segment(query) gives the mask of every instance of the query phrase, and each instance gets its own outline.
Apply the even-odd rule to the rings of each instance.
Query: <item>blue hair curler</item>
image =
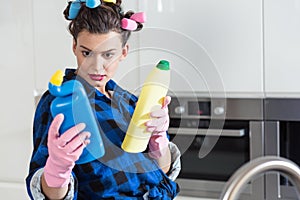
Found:
[[[86,6],[89,8],[95,8],[99,6],[101,4],[100,0],[86,0]]]
[[[101,4],[100,0],[76,0],[72,2],[69,10],[69,14],[68,18],[71,20],[76,18],[79,12],[81,7],[81,3],[85,3],[85,5],[89,8],[95,8],[99,6],[100,4],[101,6]]]
[[[71,20],[76,18],[78,14],[81,7],[81,5],[80,1],[75,1],[73,2],[72,2],[69,10],[69,14],[68,18]]]

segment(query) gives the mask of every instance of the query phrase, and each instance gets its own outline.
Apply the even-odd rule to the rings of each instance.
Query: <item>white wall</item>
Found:
[[[1,58],[0,67],[0,89],[1,93],[0,114],[0,157],[1,161],[0,180],[0,189],[1,199],[26,199],[24,180],[27,173],[31,144],[31,128],[34,105],[33,97],[34,77],[33,45],[32,24],[32,5],[30,0],[19,1],[15,0],[7,1],[1,0],[0,13],[0,30],[1,34],[0,41],[1,46],[0,51]]]
[[[40,92],[44,91],[47,88],[49,80],[52,75],[56,70],[61,69],[63,70],[66,67],[75,67],[75,59],[72,52],[72,38],[68,31],[67,26],[67,22],[64,18],[63,13],[64,8],[67,6],[67,1],[61,0],[46,1],[36,0],[32,0],[33,26],[33,37],[34,47],[34,62],[35,84],[35,88]]]

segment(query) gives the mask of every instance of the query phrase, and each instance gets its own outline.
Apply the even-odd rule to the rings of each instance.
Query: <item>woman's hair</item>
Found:
[[[121,5],[122,0],[117,0],[116,3],[104,2],[102,1],[100,6],[94,8],[90,8],[86,7],[85,3],[82,2],[81,5],[82,5],[78,14],[75,19],[72,19],[68,27],[69,31],[73,37],[76,42],[79,33],[85,30],[90,33],[101,34],[105,34],[111,31],[113,31],[121,34],[122,38],[122,45],[124,46],[127,42],[130,36],[131,32],[132,31],[128,30],[122,29],[121,24],[121,20],[124,18],[129,18],[135,12],[130,11],[124,14],[122,10]],[[69,13],[70,7],[72,2],[69,2],[66,8],[63,13],[66,19],[69,20]],[[141,30],[143,26],[142,24],[138,23],[138,27],[135,31]]]

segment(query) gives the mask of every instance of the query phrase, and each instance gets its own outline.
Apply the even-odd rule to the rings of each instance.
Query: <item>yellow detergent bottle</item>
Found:
[[[161,60],[153,69],[149,74],[146,79],[144,83],[134,112],[127,131],[123,142],[121,146],[123,150],[127,152],[134,153],[143,152],[147,147],[150,138],[152,133],[147,131],[146,128],[145,123],[151,119],[150,114],[152,111],[161,109],[164,98],[167,94],[169,86],[170,80],[170,71],[169,62],[165,60]]]

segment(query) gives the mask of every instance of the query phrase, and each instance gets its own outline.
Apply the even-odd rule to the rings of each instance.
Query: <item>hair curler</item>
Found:
[[[79,12],[81,7],[81,3],[79,1],[75,1],[71,3],[69,11],[69,16],[67,17],[71,20],[76,18]]]
[[[101,6],[101,4],[100,0],[86,0],[86,6],[89,8],[95,8],[99,6],[100,4]]]
[[[132,31],[137,29],[137,25],[136,21],[126,18],[123,18],[121,21],[121,27],[124,29]]]
[[[144,23],[146,20],[146,16],[145,12],[138,12],[140,13],[135,13],[132,15],[131,15],[130,19],[136,21],[137,22]]]

